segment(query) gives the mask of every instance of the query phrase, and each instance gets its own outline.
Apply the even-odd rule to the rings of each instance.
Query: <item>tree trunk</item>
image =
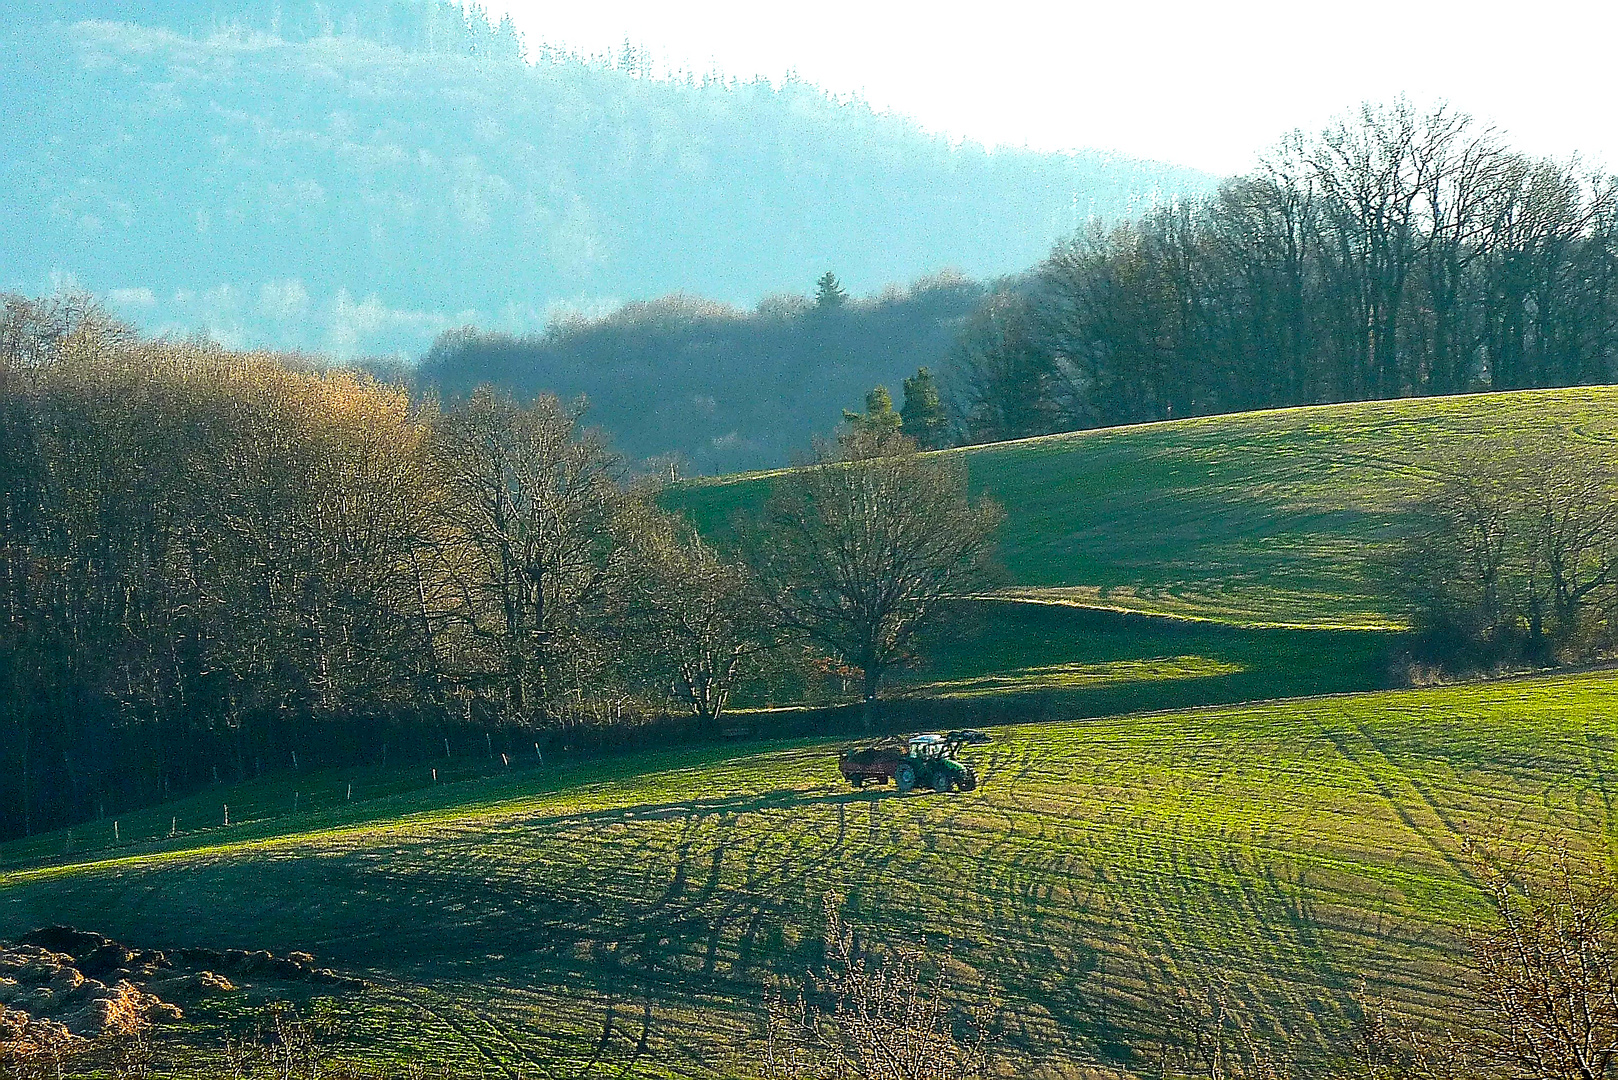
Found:
[[[878,688],[881,672],[874,664],[865,667],[863,672],[864,692],[862,707],[862,727],[868,732],[874,729],[878,708]]]
[[[32,817],[29,786],[30,786],[29,770],[30,728],[25,719],[21,729],[21,792],[21,806],[25,836],[32,836]]]

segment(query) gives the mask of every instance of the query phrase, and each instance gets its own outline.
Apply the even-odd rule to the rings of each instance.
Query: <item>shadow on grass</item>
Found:
[[[779,789],[762,794],[635,805],[574,814],[533,816],[521,819],[523,824],[540,827],[664,821],[745,814],[777,810],[824,806],[879,803],[892,799],[919,797],[935,793],[928,789],[916,789],[905,794],[889,787],[818,794],[810,794],[798,789]]]

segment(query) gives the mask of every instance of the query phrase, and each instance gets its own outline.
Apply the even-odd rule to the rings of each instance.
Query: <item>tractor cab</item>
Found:
[[[949,755],[946,752],[948,748],[945,737],[937,734],[923,734],[910,737],[908,741],[908,756],[918,760],[932,760]]]

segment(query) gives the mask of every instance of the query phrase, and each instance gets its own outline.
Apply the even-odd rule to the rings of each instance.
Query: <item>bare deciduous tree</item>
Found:
[[[636,531],[622,609],[623,635],[631,662],[642,667],[642,675],[669,688],[694,715],[711,724],[720,718],[745,664],[770,644],[774,635],[752,576],[744,565],[727,560],[682,521],[660,519],[643,523]]]
[[[1611,1075],[1618,1058],[1618,899],[1608,875],[1581,864],[1563,847],[1556,848],[1538,873],[1484,858],[1476,860],[1501,924],[1473,936],[1472,947],[1478,978],[1476,1041],[1493,1062],[1511,1074],[1543,1080],[1600,1080]]]
[[[1612,458],[1597,447],[1570,447],[1558,442],[1519,444],[1506,460],[1467,461],[1432,489],[1424,504],[1425,524],[1407,547],[1401,566],[1404,584],[1411,589],[1429,631],[1456,635],[1480,649],[1483,655],[1507,660],[1518,654],[1539,662],[1596,655],[1615,644],[1614,604],[1618,602],[1618,471]]]
[[[1441,1024],[1404,1021],[1376,1002],[1362,1002],[1364,1015],[1354,1057],[1361,1073],[1375,1080],[1448,1080],[1461,1077],[1507,1080],[1604,1080],[1618,1071],[1618,898],[1608,865],[1576,856],[1560,841],[1544,849],[1506,853],[1468,842],[1472,866],[1494,909],[1496,921],[1468,934],[1470,960],[1461,1008],[1451,1022]]]
[[[435,426],[435,443],[446,499],[442,511],[452,531],[446,549],[461,593],[452,619],[474,640],[474,651],[492,657],[491,680],[498,685],[503,706],[516,716],[530,716],[564,691],[581,687],[584,669],[600,661],[587,647],[585,625],[593,612],[604,609],[615,573],[622,572],[625,546],[617,524],[624,502],[619,462],[598,435],[579,429],[579,412],[548,395],[525,407],[498,393],[484,388],[458,408],[446,412]]]
[[[763,592],[779,625],[799,634],[862,671],[867,723],[871,723],[878,690],[886,670],[910,655],[917,633],[936,616],[942,602],[982,585],[1002,510],[986,498],[969,499],[963,467],[955,457],[919,454],[901,437],[872,441],[855,431],[834,449],[824,448],[815,463],[783,475],[748,546]]]

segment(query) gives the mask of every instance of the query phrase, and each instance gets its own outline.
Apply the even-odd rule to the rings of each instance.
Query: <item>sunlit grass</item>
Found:
[[[1014,692],[1070,690],[1174,680],[1207,678],[1240,673],[1243,669],[1236,665],[1198,656],[1174,656],[1096,664],[1072,663],[1029,668],[985,676],[918,684],[913,691],[926,696],[944,698],[973,698]]]
[[[16,846],[0,851],[12,869],[0,879],[0,933],[60,920],[97,927],[138,943],[306,949],[377,984],[347,1006],[366,1016],[359,1055],[406,1055],[430,1041],[519,1070],[558,1054],[580,1067],[598,1051],[614,1072],[635,1059],[638,1075],[698,1076],[756,1036],[760,985],[812,963],[822,895],[841,895],[851,918],[881,935],[921,931],[954,949],[965,991],[992,990],[1007,1008],[1007,1052],[1024,1064],[1107,1060],[1150,1037],[1174,988],[1218,977],[1239,988],[1272,1033],[1315,1061],[1352,1026],[1359,977],[1416,1010],[1439,1013],[1452,1001],[1457,928],[1487,913],[1465,867],[1463,835],[1554,828],[1581,845],[1604,843],[1614,825],[1618,674],[1594,674],[1002,728],[973,758],[985,782],[972,795],[902,797],[840,785],[832,745],[762,745],[647,755],[403,789],[345,808],[323,808],[111,851],[41,870],[19,865]],[[286,789],[264,785],[252,798],[280,800]]]
[[[1315,406],[1093,431],[948,451],[965,461],[971,482],[1007,507],[1002,549],[1010,593],[1071,600],[1138,612],[1209,618],[1240,625],[1387,629],[1404,624],[1406,612],[1387,587],[1380,556],[1403,534],[1402,510],[1431,482],[1467,459],[1508,455],[1520,439],[1552,437],[1573,450],[1618,441],[1618,387],[1579,388]],[[708,531],[723,536],[733,515],[760,504],[779,472],[693,483],[670,496]]]

